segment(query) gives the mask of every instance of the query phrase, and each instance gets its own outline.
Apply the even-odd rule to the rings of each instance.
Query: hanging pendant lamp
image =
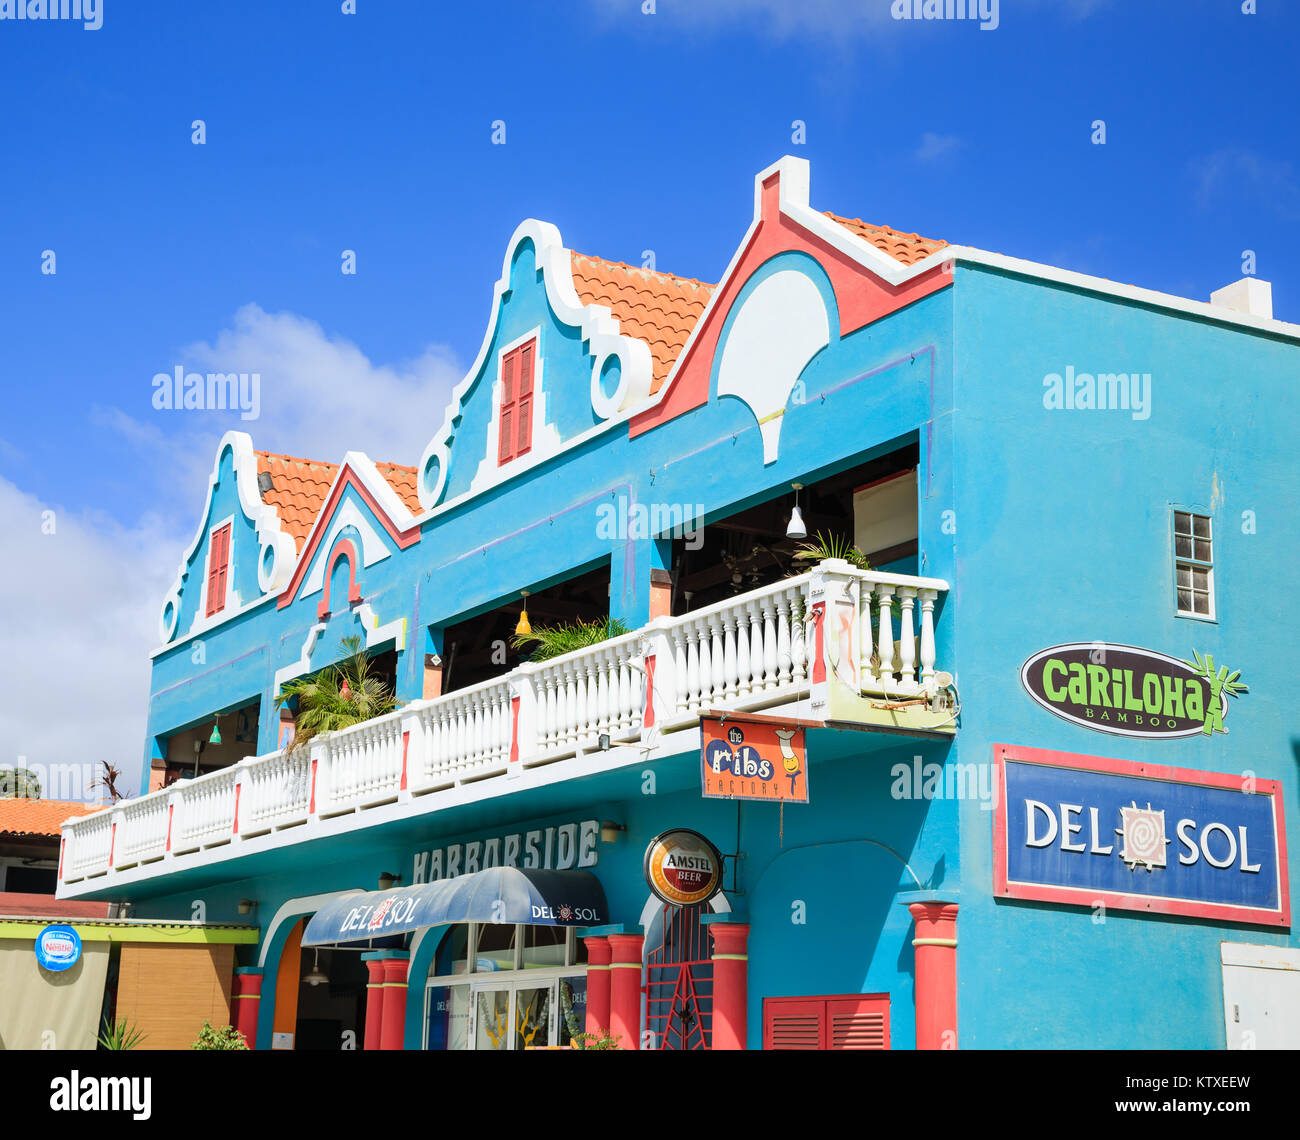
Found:
[[[796,500],[786,532],[786,537],[793,539],[802,539],[807,537],[807,532],[798,503],[798,494],[804,485],[797,483],[791,484],[795,491]]]
[[[529,594],[525,589],[520,593],[524,600],[524,607],[521,611],[520,617],[515,629],[516,636],[525,636],[533,633],[529,621],[526,606],[526,600]]]
[[[219,718],[214,716],[214,723],[212,731],[208,741],[210,744],[219,745],[223,742],[219,730]]]
[[[319,948],[315,952],[313,970],[302,979],[305,983],[314,987],[328,982],[328,976],[320,969],[319,962]]]

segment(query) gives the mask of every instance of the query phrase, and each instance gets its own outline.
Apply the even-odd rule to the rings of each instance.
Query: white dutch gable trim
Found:
[[[229,431],[222,438],[217,448],[204,507],[194,538],[182,556],[175,581],[164,599],[160,615],[159,633],[164,648],[177,637],[182,594],[194,555],[209,531],[208,523],[223,456],[230,448],[238,501],[244,517],[254,525],[259,544],[257,568],[259,589],[265,594],[277,593],[288,582],[294,567],[296,551],[292,537],[284,531],[276,509],[262,500],[257,481],[257,463],[250,436],[245,432]],[[242,607],[227,605],[226,609],[209,619],[205,617],[205,597],[201,596],[189,634],[210,628],[234,616]],[[204,572],[200,592],[206,595],[206,576]],[[231,565],[234,558],[234,530],[232,526]],[[228,591],[232,576],[228,573]]]
[[[467,396],[483,372],[501,316],[503,295],[509,288],[511,267],[516,250],[523,241],[532,241],[550,309],[559,322],[579,329],[588,351],[594,358],[591,385],[594,411],[608,426],[621,421],[648,396],[653,374],[652,357],[645,341],[620,333],[620,325],[606,305],[583,305],[573,285],[571,251],[564,246],[558,229],[550,223],[529,219],[521,223],[507,245],[500,277],[494,286],[491,318],[475,361],[453,392],[444,422],[425,449],[417,469],[417,483],[421,506],[429,513],[438,505],[445,489],[451,447]],[[495,472],[489,479],[481,469],[476,474],[471,494],[495,485],[534,465],[539,441],[535,434],[533,450],[522,458],[533,462],[517,467],[514,462],[496,468],[494,451],[488,450]],[[618,357],[621,384],[609,398],[601,392],[600,377],[608,358]],[[576,439],[561,444],[544,459],[577,445]],[[429,474],[433,461],[437,463],[436,475]],[[540,341],[537,365],[541,370]],[[494,401],[500,393],[494,388]]]

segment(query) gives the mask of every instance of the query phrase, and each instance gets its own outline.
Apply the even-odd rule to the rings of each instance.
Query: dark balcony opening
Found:
[[[163,786],[228,767],[245,758],[257,755],[259,724],[259,701],[254,700],[244,705],[221,711],[167,737]],[[219,739],[213,740],[214,730]]]
[[[515,668],[528,659],[531,649],[515,649],[514,636],[526,599],[519,597],[497,608],[445,628],[443,640],[441,693],[449,693],[495,678]],[[532,627],[597,621],[609,614],[609,566],[603,566],[536,592],[530,592],[525,603]]]
[[[707,521],[697,536],[674,537],[672,560],[673,592],[671,613],[678,615],[725,600],[810,568],[814,564],[794,559],[799,547],[821,533],[858,547],[874,569],[915,574],[918,548],[916,471],[919,463],[919,445],[911,444],[888,454],[804,485],[797,498],[808,538],[800,539],[786,536],[796,495],[788,485],[770,499],[723,518]]]

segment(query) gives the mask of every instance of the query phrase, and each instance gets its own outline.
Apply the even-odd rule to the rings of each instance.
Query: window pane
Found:
[[[1178,590],[1178,610],[1181,612],[1192,612],[1192,596],[1190,591],[1182,590]]]
[[[1191,538],[1182,536],[1176,536],[1175,544],[1176,548],[1176,557],[1183,558],[1191,557],[1193,552],[1193,543]]]
[[[563,1046],[569,1044],[572,1039],[585,1031],[587,998],[587,980],[585,975],[581,975],[559,979],[559,995],[558,1044]]]
[[[566,928],[558,926],[524,926],[524,940],[523,963],[525,968],[543,966],[561,966],[565,964]]]
[[[1177,568],[1177,585],[1180,587],[1191,587],[1191,567],[1185,564],[1179,564]]]
[[[504,1051],[510,1048],[510,1036],[508,1023],[509,1007],[509,990],[478,992],[475,1003],[476,1033],[475,1050]]]
[[[514,1048],[519,1049],[544,1047],[550,1044],[549,1033],[550,1007],[552,987],[550,983],[538,988],[519,988],[516,993],[516,1019]]]
[[[428,1021],[426,1031],[426,1048],[430,1050],[465,1050],[468,1046],[469,986],[458,986],[429,988],[428,995]]]
[[[1193,516],[1194,530],[1194,534],[1198,537],[1205,538],[1209,538],[1210,534],[1210,521],[1208,516]]]
[[[1194,596],[1196,613],[1208,616],[1210,612],[1209,600],[1208,595],[1199,593]]]
[[[480,925],[475,970],[479,972],[506,971],[515,969],[515,948],[517,927],[513,924],[485,924]]]
[[[1202,591],[1208,591],[1209,579],[1209,571],[1203,568],[1197,567],[1193,567],[1193,584],[1196,589]]]
[[[1176,534],[1191,534],[1191,523],[1189,514],[1182,512],[1175,512],[1174,517]]]
[[[1195,552],[1194,557],[1198,560],[1205,562],[1212,562],[1211,549],[1211,542],[1206,539],[1197,539],[1194,544],[1195,548]]]

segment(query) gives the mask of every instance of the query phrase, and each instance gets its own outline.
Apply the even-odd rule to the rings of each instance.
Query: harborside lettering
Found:
[[[584,869],[597,865],[600,824],[596,819],[473,841],[414,853],[411,883],[416,884],[437,881],[499,866],[526,869]]]

